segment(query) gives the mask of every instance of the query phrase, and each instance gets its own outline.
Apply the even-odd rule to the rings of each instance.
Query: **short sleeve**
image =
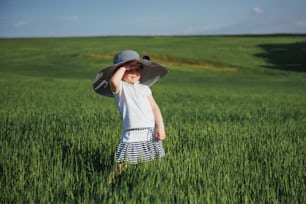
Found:
[[[145,86],[145,92],[146,96],[148,96],[152,95],[152,92],[150,88],[148,87],[150,86]]]

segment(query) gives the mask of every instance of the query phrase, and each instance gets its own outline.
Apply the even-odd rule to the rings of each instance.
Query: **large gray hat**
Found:
[[[145,56],[142,60],[138,53],[132,50],[124,50],[115,55],[113,61],[113,65],[105,68],[99,72],[97,74],[93,84],[93,87],[96,92],[104,96],[112,97],[113,95],[109,85],[109,81],[111,78],[114,72],[119,66],[124,64],[130,61],[137,61],[142,64],[143,68],[141,71],[140,83],[150,86],[152,85],[162,77],[166,75],[168,71],[165,67],[155,62],[151,62],[149,56]]]

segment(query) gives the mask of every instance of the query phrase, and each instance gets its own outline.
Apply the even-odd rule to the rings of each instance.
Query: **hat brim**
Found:
[[[162,77],[166,75],[169,72],[168,69],[161,65],[157,63],[146,60],[140,59],[136,60],[137,61],[143,65],[143,69],[141,70],[141,74],[140,83],[149,86],[151,86],[156,82]],[[113,94],[111,90],[109,85],[109,81],[111,78],[115,70],[121,65],[129,61],[123,61],[125,62],[118,63],[105,68],[104,69],[97,73],[96,78],[94,81],[93,86],[95,92],[104,96],[113,97]]]

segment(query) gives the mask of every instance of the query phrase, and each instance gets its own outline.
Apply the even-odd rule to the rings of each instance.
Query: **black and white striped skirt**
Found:
[[[157,140],[155,136],[155,132],[153,128],[138,128],[124,131],[122,135],[121,141],[118,147],[116,155],[117,162],[125,162],[135,164],[140,162],[144,162],[160,158],[166,155],[162,145],[162,141]]]

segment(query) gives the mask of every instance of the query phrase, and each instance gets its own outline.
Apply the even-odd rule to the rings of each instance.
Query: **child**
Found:
[[[122,173],[124,161],[133,164],[140,162],[143,162],[163,157],[165,154],[162,144],[162,142],[166,137],[162,115],[159,107],[153,97],[149,86],[140,83],[142,72],[145,68],[139,59],[139,56],[137,52],[130,50],[123,50],[114,57],[114,64],[120,64],[116,69],[110,79],[109,84],[123,121],[123,131],[116,155],[117,162],[119,163],[119,171]],[[124,62],[123,64],[119,63]]]

